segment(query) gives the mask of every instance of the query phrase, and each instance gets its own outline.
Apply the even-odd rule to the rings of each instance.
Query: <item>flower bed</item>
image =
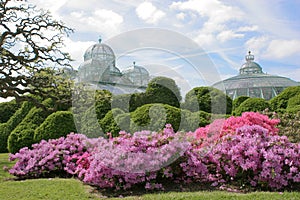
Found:
[[[163,182],[190,182],[209,183],[214,186],[234,182],[239,184],[257,188],[274,190],[292,187],[294,183],[300,182],[300,145],[289,142],[285,136],[277,136],[278,130],[276,126],[279,121],[270,119],[266,116],[258,113],[248,112],[239,117],[232,117],[222,121],[218,120],[207,126],[188,133],[174,132],[172,126],[168,124],[161,132],[142,131],[131,134],[121,131],[118,137],[106,139],[102,138],[89,139],[85,135],[72,133],[65,138],[60,138],[55,140],[43,141],[33,145],[32,149],[26,148],[21,149],[18,153],[10,155],[11,160],[17,159],[15,166],[9,170],[11,174],[21,178],[34,178],[43,177],[53,174],[63,174],[75,176],[84,182],[102,188],[128,189],[136,185],[142,185],[147,189],[163,189]]]

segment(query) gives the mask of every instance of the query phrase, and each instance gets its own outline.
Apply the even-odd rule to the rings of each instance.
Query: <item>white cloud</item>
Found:
[[[59,19],[61,19],[61,17],[58,13],[59,9],[64,6],[67,2],[67,0],[50,0],[52,1],[44,0],[33,0],[27,3],[32,3],[33,5],[37,5],[39,9],[40,8],[41,8],[49,10],[53,16]]]
[[[162,11],[156,8],[152,3],[148,2],[142,2],[136,9],[136,13],[139,18],[143,20],[147,23],[152,24],[156,24],[158,21],[159,20],[165,16],[165,13]]]
[[[72,24],[74,27],[76,31],[85,32],[99,32],[105,36],[103,37],[110,37],[120,32],[120,28],[123,22],[123,17],[117,13],[111,10],[101,9],[97,9],[92,12],[78,11],[73,11],[69,16],[65,18],[66,23],[68,24]]]
[[[217,35],[217,39],[222,42],[223,42],[233,39],[239,38],[243,38],[244,36],[244,34],[236,33],[234,31],[230,30],[225,30],[227,31],[223,31]]]
[[[64,50],[70,54],[72,59],[73,59],[72,63],[71,63],[74,69],[77,69],[79,66],[83,61],[83,56],[87,48],[96,43],[91,41],[84,42],[78,41],[74,41],[69,38],[65,38],[65,42],[64,43],[65,45]]]
[[[256,25],[252,25],[254,26],[245,26],[239,27],[237,31],[240,32],[244,32],[257,31],[258,30],[258,26]]]
[[[201,0],[203,1],[195,0],[187,0],[189,1],[181,2],[173,2],[170,7],[173,9],[184,11],[188,10],[189,11],[193,11],[197,12],[200,16],[205,18],[206,17],[208,18],[207,22],[204,24],[203,31],[210,33],[217,31],[223,30],[224,27],[223,24],[231,20],[241,20],[243,16],[243,15],[242,11],[235,7],[226,5],[220,1],[218,0]]]
[[[181,12],[177,14],[176,13],[176,18],[180,20],[184,20],[186,15],[185,13]]]
[[[252,52],[256,55],[260,55],[264,50],[267,46],[270,39],[266,36],[262,36],[260,37],[253,37],[246,42],[245,45],[246,49],[251,51]]]
[[[270,58],[276,59],[280,59],[295,55],[300,56],[300,40],[282,40],[278,39],[276,40],[272,40],[269,45],[266,51],[265,57]]]
[[[218,48],[220,41],[223,42],[235,38],[241,38],[243,34],[227,31],[231,29],[230,22],[235,21],[243,21],[244,13],[238,8],[234,6],[229,5],[219,0],[189,0],[185,1],[174,2],[170,5],[170,9],[177,10],[187,13],[192,13],[198,15],[194,22],[197,28],[200,24],[200,29],[193,31],[195,32],[194,37],[196,42],[204,48],[211,49]]]

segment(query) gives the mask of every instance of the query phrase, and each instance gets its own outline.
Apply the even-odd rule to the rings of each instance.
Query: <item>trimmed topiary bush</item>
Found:
[[[176,131],[179,130],[181,121],[181,111],[179,108],[173,107],[169,105],[163,104],[149,104],[142,106],[137,109],[133,112],[131,114],[131,123],[130,128],[132,131],[149,130],[154,131],[158,131],[162,129],[165,125],[166,124],[172,124],[172,125]]]
[[[17,104],[15,100],[13,100],[9,102],[4,102],[0,103],[0,124],[2,123],[6,123],[20,107],[20,104]]]
[[[232,110],[232,99],[221,91],[217,89],[210,87],[196,87],[187,93],[185,97],[185,101],[182,105],[183,108],[195,112],[200,110],[203,111],[210,113],[221,114],[230,114]]]
[[[289,87],[282,91],[279,95],[275,97],[270,100],[271,109],[274,111],[277,111],[279,109],[285,109],[287,108],[289,99],[295,96],[300,94],[300,86],[292,86],[294,87]]]
[[[232,109],[233,111],[240,106],[240,104],[244,102],[246,100],[250,98],[249,96],[241,96],[233,100],[232,105]]]
[[[53,113],[47,117],[45,121],[36,129],[35,128],[34,137],[34,141],[37,142],[41,141],[42,139],[46,140],[51,139],[55,139],[61,137],[67,136],[69,133],[73,132],[77,132],[73,117],[73,114],[69,111],[58,111],[54,113]]]
[[[41,108],[33,107],[23,119],[15,128],[11,133],[8,138],[7,145],[7,147],[10,153],[14,153],[16,152],[23,147],[30,147],[34,142],[35,144],[34,137],[34,132],[37,127],[40,126],[50,113],[50,112]],[[54,103],[52,99],[48,98],[41,103],[46,106],[47,110],[53,108]]]
[[[37,127],[45,120],[48,114],[49,113],[45,112],[42,108],[39,108],[33,107],[30,111],[22,121],[11,133],[8,138],[8,149],[10,153],[15,153],[20,149],[23,147],[29,147],[33,144],[35,143],[34,138],[34,132]]]
[[[24,102],[22,105],[6,123],[0,125],[0,153],[4,153],[8,152],[7,146],[7,142],[8,138],[11,133],[15,128],[23,119],[28,113],[33,106],[33,104],[28,102]]]
[[[178,87],[173,79],[165,77],[155,77],[150,81],[146,90],[146,99],[148,103],[158,103],[167,104],[171,106],[178,107],[180,107],[180,102],[182,98],[180,92],[179,87]]]
[[[113,137],[118,136],[120,130],[121,130],[116,121],[116,117],[121,114],[124,114],[124,111],[118,108],[115,108],[113,109],[107,113],[103,119],[99,120],[99,123],[104,133],[111,133]]]
[[[109,91],[105,90],[97,90],[95,94],[95,110],[97,115],[97,119],[103,119],[107,113],[111,110],[111,105],[112,95]]]
[[[240,115],[244,112],[251,111],[255,112],[258,111],[263,111],[268,108],[270,107],[270,105],[268,101],[264,99],[260,98],[249,98],[242,103],[241,103],[239,107],[234,110],[233,113],[235,115]]]

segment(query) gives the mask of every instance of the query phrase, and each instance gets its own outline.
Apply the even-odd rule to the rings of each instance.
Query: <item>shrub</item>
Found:
[[[294,87],[289,87],[283,90],[279,95],[275,97],[270,100],[271,109],[274,111],[278,110],[279,109],[285,109],[287,108],[289,99],[295,96],[300,94],[300,86],[292,86]]]
[[[240,106],[236,108],[233,112],[234,115],[240,115],[244,112],[253,111],[251,112],[262,111],[270,107],[270,105],[267,100],[260,98],[249,98],[244,101],[244,102],[240,104]]]
[[[124,111],[118,108],[115,108],[113,109],[107,113],[103,119],[99,120],[99,123],[104,133],[111,133],[113,137],[118,136],[119,130],[120,132],[120,127],[118,125],[115,120],[118,115],[123,114],[124,114]]]
[[[109,91],[105,90],[96,90],[95,95],[95,110],[97,115],[97,119],[100,120],[106,115],[106,113],[110,111],[111,109],[111,105],[112,95]]]
[[[0,114],[1,112],[0,119],[0,124],[2,123],[6,123],[20,107],[20,104],[17,104],[15,100],[13,100],[9,102],[4,102],[0,103]]]
[[[42,139],[46,140],[50,139],[54,139],[68,135],[71,132],[76,132],[76,127],[74,123],[73,114],[69,111],[58,111],[54,113],[53,113],[47,117],[45,121],[37,128],[35,129],[34,136],[34,141],[37,142],[41,141]]]
[[[222,142],[213,147],[211,151],[205,155],[204,163],[211,165],[210,172],[210,180],[216,182],[212,185],[227,183],[232,183],[242,187],[248,186],[257,187],[261,189],[268,189],[275,190],[288,187],[291,188],[296,183],[300,183],[300,160],[299,156],[300,150],[300,146],[289,142],[287,137],[273,136],[268,133],[268,130],[256,125],[252,126],[245,126],[238,128],[235,135],[228,135],[223,138]]]
[[[131,121],[130,113],[122,113],[124,114],[120,114],[115,117],[115,120],[117,124],[120,128],[122,131],[131,132],[133,132],[130,129],[130,119]]]
[[[7,146],[8,137],[15,128],[25,117],[33,106],[32,103],[26,102],[25,101],[22,105],[6,123],[0,125],[0,153],[4,153],[8,151]]]
[[[244,102],[246,100],[250,98],[251,97],[245,96],[241,96],[233,100],[232,105],[232,109],[233,111],[240,106],[240,104]]]
[[[222,114],[230,114],[232,110],[232,99],[221,91],[217,89],[210,87],[198,87],[194,88],[186,94],[185,98],[185,102],[183,104],[183,108],[191,111],[194,112],[201,110],[209,113]]]
[[[131,114],[131,123],[130,128],[132,131],[149,130],[154,131],[158,131],[162,129],[165,125],[166,124],[172,124],[174,128],[176,131],[179,129],[181,121],[181,110],[175,107],[169,106],[171,105],[161,104],[149,104],[142,106],[137,109],[133,112]]]
[[[35,143],[34,138],[34,132],[37,127],[45,120],[48,114],[49,113],[45,112],[42,108],[39,108],[33,107],[30,111],[22,121],[11,133],[8,138],[8,149],[10,153],[15,153],[20,149],[23,147],[29,147],[33,144]]]
[[[81,117],[80,122],[81,120],[81,124],[80,127],[77,126],[79,132],[83,133],[89,137],[98,137],[101,135],[103,135],[103,133],[101,130],[101,128],[97,118],[97,116],[94,105],[93,107],[92,105]],[[76,117],[75,115],[74,117]]]
[[[300,111],[300,92],[299,94],[294,96],[295,97],[291,97],[288,101],[287,109],[286,110],[287,112],[296,113]]]
[[[299,143],[300,141],[300,112],[294,113],[286,112],[282,113],[264,112],[264,114],[266,114],[272,118],[276,119],[280,119],[280,123],[278,125],[279,131],[279,135],[283,136],[287,136],[289,140],[290,141],[294,143]]]
[[[171,106],[178,107],[180,107],[180,102],[182,98],[180,92],[179,88],[176,84],[174,80],[169,78],[163,77],[154,77],[149,83],[145,93],[147,102],[150,103],[156,103],[167,104]]]
[[[251,126],[256,125],[260,126],[268,131],[268,134],[275,135],[277,135],[279,131],[277,127],[280,121],[279,119],[272,119],[270,118],[266,115],[261,114],[257,112],[245,112],[240,116],[232,116],[226,119],[219,119],[215,120],[207,126],[198,128],[194,133],[194,136],[196,140],[202,141],[204,137],[206,139],[208,143],[213,143],[224,136],[225,135],[231,135],[236,133],[237,129],[241,127],[246,125]],[[199,147],[201,147],[201,143]]]
[[[61,137],[61,138],[54,140],[53,139],[48,141],[43,140],[39,143],[33,145],[31,150],[27,147],[22,148],[18,153],[14,154],[10,154],[10,161],[17,160],[16,164],[9,171],[9,173],[20,178],[36,178],[56,176],[65,176],[68,174],[75,174],[77,158],[85,153],[88,149],[87,137],[85,135],[77,134],[70,134],[65,138]]]

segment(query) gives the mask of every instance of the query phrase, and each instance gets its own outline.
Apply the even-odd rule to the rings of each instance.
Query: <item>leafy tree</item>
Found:
[[[29,100],[33,102],[37,105],[42,106],[41,102],[37,100],[34,96],[39,96],[44,98],[52,97],[53,93],[44,89],[47,88],[52,88],[54,82],[48,81],[49,76],[43,76],[44,72],[50,74],[54,72],[49,69],[45,69],[45,67],[70,67],[69,61],[71,60],[70,56],[62,50],[63,44],[63,38],[74,31],[63,24],[63,23],[54,19],[49,12],[39,9],[32,5],[26,3],[7,0],[1,0],[0,5],[0,50],[1,54],[0,59],[0,97],[4,98],[11,97],[15,97],[16,101]],[[60,71],[55,70],[56,74]],[[25,94],[34,94],[28,95]]]

